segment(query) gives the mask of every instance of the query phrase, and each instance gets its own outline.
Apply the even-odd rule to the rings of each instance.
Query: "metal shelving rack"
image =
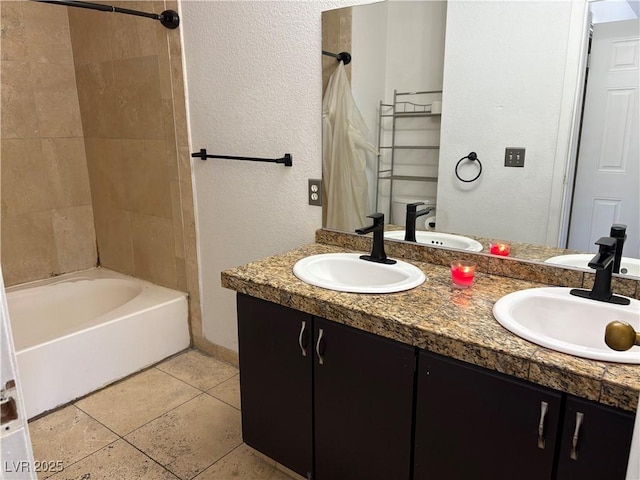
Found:
[[[389,192],[389,221],[393,222],[392,213],[393,184],[395,180],[430,182],[437,182],[438,177],[405,175],[396,174],[396,152],[400,150],[438,150],[440,145],[396,145],[397,120],[407,118],[440,117],[441,113],[431,113],[431,103],[419,103],[399,100],[399,97],[415,98],[419,95],[423,96],[440,94],[440,101],[442,91],[400,92],[394,90],[393,104],[386,104],[380,100],[378,126],[379,126],[378,139],[377,174],[376,211],[379,211],[380,193],[380,187],[381,181],[390,181]],[[391,145],[384,145],[383,132],[383,123],[386,118],[390,118],[392,122],[391,133]],[[390,150],[390,168],[380,168],[383,164],[382,158],[384,150]]]

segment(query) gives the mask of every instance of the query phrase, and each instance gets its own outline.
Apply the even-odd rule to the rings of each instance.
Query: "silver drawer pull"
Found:
[[[320,351],[320,345],[323,335],[323,329],[319,329],[319,334],[318,339],[316,345],[316,352],[319,362],[321,366],[324,362],[322,355]]]
[[[301,324],[301,329],[299,335],[299,345],[301,350],[302,356],[306,356],[307,354],[306,348],[303,345],[303,337],[306,327],[306,321],[302,321]]]
[[[573,436],[570,457],[573,461],[578,459],[577,447],[578,445],[579,435],[580,429],[584,418],[584,414],[580,412],[576,412],[576,424]]]
[[[541,407],[540,418],[538,428],[538,448],[543,449],[545,448],[545,440],[544,435],[545,419],[547,414],[548,408],[548,402],[541,401]]]

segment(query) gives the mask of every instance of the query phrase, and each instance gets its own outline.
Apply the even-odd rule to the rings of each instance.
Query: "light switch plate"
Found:
[[[525,152],[525,148],[521,148],[507,147],[505,151],[505,167],[524,167]]]

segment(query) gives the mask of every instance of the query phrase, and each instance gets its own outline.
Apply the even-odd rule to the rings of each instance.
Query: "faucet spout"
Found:
[[[391,264],[395,264],[397,261],[387,258],[384,248],[384,213],[375,213],[368,216],[368,218],[372,218],[374,222],[371,226],[360,228],[355,231],[357,234],[362,235],[373,232],[373,241],[372,250],[370,255],[364,255],[360,256],[361,259],[378,263]]]
[[[599,246],[599,251],[587,265],[596,270],[595,279],[592,290],[574,289],[570,291],[572,295],[599,301],[624,305],[630,304],[630,300],[624,297],[613,295],[611,287],[612,276],[616,252],[617,239],[610,237],[601,237],[595,244]]]
[[[406,211],[405,234],[404,240],[407,241],[416,242],[416,221],[418,217],[425,215],[429,213],[434,210],[434,207],[427,207],[421,210],[416,210],[420,205],[424,205],[424,202],[417,202],[413,203],[407,204]]]

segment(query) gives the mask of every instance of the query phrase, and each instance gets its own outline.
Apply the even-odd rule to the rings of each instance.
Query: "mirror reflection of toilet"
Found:
[[[435,209],[428,214],[417,219],[417,229],[420,230],[422,229],[430,231],[435,231],[436,213],[436,197],[418,197],[398,196],[393,198],[392,203],[392,212],[393,224],[404,227],[406,222],[406,208],[407,204],[419,202],[422,202],[426,205],[420,206],[420,210],[429,206],[435,207],[433,208]]]

